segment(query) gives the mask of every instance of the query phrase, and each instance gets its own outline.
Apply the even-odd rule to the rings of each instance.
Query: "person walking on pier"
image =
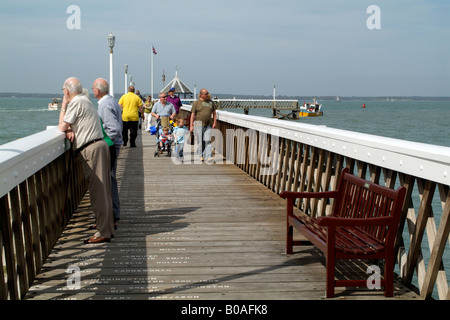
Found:
[[[167,116],[171,119],[173,119],[176,114],[176,112],[175,108],[171,103],[167,102],[167,98],[168,96],[165,92],[161,92],[159,95],[159,101],[154,104],[151,114],[157,120],[162,116]]]
[[[177,114],[178,114],[182,105],[181,99],[177,96],[175,94],[175,88],[171,88],[168,92],[168,94],[167,101],[173,105]]]
[[[89,192],[91,205],[96,217],[96,224],[97,232],[84,243],[94,243],[109,242],[114,232],[113,221],[113,209],[111,192],[110,163],[110,154],[108,144],[104,141],[100,118],[96,109],[88,98],[82,94],[82,86],[79,80],[74,77],[66,79],[63,86],[64,96],[61,108],[58,127],[59,130],[66,133],[66,138],[73,143],[72,147],[80,156],[84,175],[89,182]]]
[[[190,132],[194,132],[194,122],[201,122],[201,127],[195,128],[196,141],[201,145],[198,149],[198,154],[203,162],[204,158],[208,161],[212,160],[211,159],[211,129],[214,129],[216,126],[217,115],[216,114],[215,106],[207,89],[201,89],[199,94],[199,98],[193,104],[191,109],[190,128]]]
[[[117,181],[116,175],[117,167],[117,159],[123,142],[122,137],[122,128],[123,130],[121,110],[120,106],[114,98],[109,93],[109,84],[104,78],[97,78],[93,84],[93,88],[94,97],[98,99],[98,114],[102,120],[105,132],[114,143],[114,145],[110,147],[111,165],[111,188],[113,205],[114,221],[114,227],[116,230],[117,223],[120,219],[120,202]]]
[[[144,105],[144,130],[149,132],[150,130],[151,122],[152,114],[151,116],[151,111],[153,106],[153,102],[152,101],[151,96],[147,96],[147,99]]]
[[[134,86],[129,86],[128,93],[123,95],[119,100],[119,104],[122,108],[123,131],[122,132],[123,146],[127,146],[128,140],[128,131],[130,131],[130,147],[136,147],[136,140],[137,136],[140,117],[139,112],[143,113],[143,104],[141,98],[135,94],[135,90]]]

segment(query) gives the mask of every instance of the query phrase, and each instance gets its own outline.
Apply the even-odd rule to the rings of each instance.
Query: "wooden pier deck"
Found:
[[[94,232],[87,229],[93,222],[93,216],[87,196],[73,217],[25,298],[31,300],[167,300],[324,300],[325,290],[325,258],[313,246],[297,247],[295,254],[288,256],[284,254],[285,229],[285,201],[232,164],[190,164],[176,165],[166,155],[154,157],[155,137],[140,131],[136,148],[123,147],[119,159],[118,177],[121,200],[121,219],[114,238],[110,243],[85,245],[82,241]],[[385,299],[381,290],[352,290],[337,290],[336,299],[355,300],[368,299]],[[400,283],[396,283],[394,299],[410,300],[420,298]],[[78,283],[69,281],[75,274],[67,273],[71,266],[79,267],[79,287],[71,288]],[[351,266],[340,266],[346,269]]]

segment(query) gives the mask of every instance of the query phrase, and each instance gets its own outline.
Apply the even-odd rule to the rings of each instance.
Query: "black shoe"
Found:
[[[127,145],[126,141],[124,144],[123,142],[123,146],[126,147]]]
[[[136,144],[131,144],[130,146],[131,148],[135,148],[136,146]]]

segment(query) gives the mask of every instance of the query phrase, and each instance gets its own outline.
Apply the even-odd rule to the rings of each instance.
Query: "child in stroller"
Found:
[[[172,124],[168,121],[168,117],[162,117],[157,120],[156,140],[157,144],[157,149],[155,152],[154,157],[158,156],[166,151],[167,151],[167,156],[171,156],[172,133]]]
[[[172,136],[170,132],[168,127],[164,127],[161,129],[160,136],[160,143],[159,141],[160,146],[159,151],[160,149],[160,153],[162,153],[162,151],[167,151],[170,147],[172,140]]]

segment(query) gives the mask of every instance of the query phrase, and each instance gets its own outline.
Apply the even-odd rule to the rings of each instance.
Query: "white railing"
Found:
[[[266,99],[214,99],[213,102],[217,103],[218,109],[230,108],[255,109],[266,109],[289,110],[294,110],[299,109],[298,100],[290,100],[272,99],[274,100]],[[196,99],[182,99],[183,104],[189,105],[193,103]]]
[[[0,198],[12,189],[60,156],[70,148],[70,144],[66,143],[65,138],[65,134],[60,131],[56,127],[51,129],[34,134],[0,146]]]
[[[371,164],[440,183],[450,185],[450,148],[446,147],[402,140],[343,130],[289,121],[239,114],[223,111],[218,111],[218,120],[241,127],[254,130],[305,144]]]

